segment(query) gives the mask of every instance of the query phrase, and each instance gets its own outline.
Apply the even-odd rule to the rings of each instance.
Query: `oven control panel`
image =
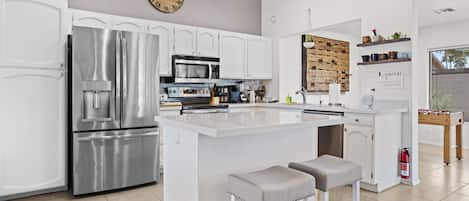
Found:
[[[190,98],[205,97],[209,97],[211,96],[209,87],[168,87],[168,97],[173,98]]]

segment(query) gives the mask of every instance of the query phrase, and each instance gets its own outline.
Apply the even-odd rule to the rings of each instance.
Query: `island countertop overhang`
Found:
[[[264,133],[266,134],[280,131],[284,131],[286,132],[291,129],[306,128],[313,128],[343,124],[349,122],[347,119],[341,116],[332,116],[312,114],[306,114],[300,111],[271,110],[265,109],[267,110],[220,113],[199,114],[174,116],[158,116],[154,118],[163,128],[168,126],[195,131],[200,134],[212,137],[224,137],[250,135]]]

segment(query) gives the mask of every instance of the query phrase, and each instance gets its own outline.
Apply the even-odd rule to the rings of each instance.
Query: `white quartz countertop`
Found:
[[[382,113],[388,113],[392,112],[403,113],[408,112],[408,101],[380,101],[375,103],[374,108],[370,109],[364,106],[360,107],[352,107],[346,106],[340,107],[324,105],[314,104],[296,104],[274,103],[249,103],[229,104],[229,108],[272,108],[283,109],[302,110],[306,109],[315,110],[329,111],[351,113],[375,114]],[[160,111],[180,110],[180,107],[161,107]]]
[[[344,117],[338,116],[332,116],[308,114],[304,114],[303,111],[270,109],[264,109],[260,110],[244,111],[224,113],[194,114],[183,115],[161,116],[154,117],[162,127],[170,126],[187,129],[198,132],[200,134],[212,137],[221,137],[236,136],[271,132],[285,130],[285,132],[293,128],[313,128],[317,127],[341,124],[349,122]]]

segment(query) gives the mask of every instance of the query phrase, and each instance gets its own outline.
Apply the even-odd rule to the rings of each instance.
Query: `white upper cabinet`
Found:
[[[373,129],[372,127],[347,124],[344,130],[344,159],[354,162],[362,166],[362,181],[369,183],[374,183],[373,178],[373,155],[374,151],[373,146]]]
[[[197,56],[210,57],[219,57],[219,32],[214,30],[199,28],[197,30],[197,49],[196,54]]]
[[[171,61],[173,42],[173,25],[168,23],[150,22],[148,24],[148,32],[159,36],[159,49],[158,62],[160,70],[160,76],[171,76],[172,72],[172,59]]]
[[[272,43],[271,39],[264,38],[259,36],[250,36],[247,40],[247,58],[246,79],[272,79]]]
[[[195,55],[196,53],[196,39],[197,35],[196,28],[194,27],[179,25],[175,25],[174,28],[174,54],[183,55]]]
[[[0,0],[0,66],[7,67],[32,68],[61,68],[64,63],[64,55],[68,20],[66,18],[67,1],[59,0]]]
[[[208,57],[219,57],[219,32],[217,31],[208,29],[191,27],[189,26],[175,25],[174,32],[174,54],[185,55],[197,56]]]
[[[99,28],[103,29],[108,28],[112,28],[112,20],[110,15],[103,14],[85,11],[79,10],[72,10],[73,27],[74,26],[91,27],[95,28]]]
[[[137,19],[133,18],[116,16],[113,16],[112,21],[112,29],[117,30],[123,31],[140,32],[145,32],[146,30],[146,28],[144,20]]]
[[[220,58],[221,62],[220,71],[220,77],[228,79],[244,79],[245,77],[246,58],[247,54],[246,49],[246,36],[242,34],[233,33],[227,32],[221,32],[220,35]]]
[[[0,69],[0,90],[3,96],[0,100],[0,120],[2,124],[2,131],[0,135],[0,197],[16,194],[61,187],[66,186],[66,134],[65,127],[66,123],[65,110],[65,86],[64,76],[61,71]]]
[[[230,79],[272,79],[272,39],[259,36],[250,35],[189,26],[125,17],[102,14],[87,11],[73,10],[73,24],[76,26],[82,26],[100,28],[107,28],[117,30],[141,32],[145,32],[159,35],[159,58],[160,76],[172,76],[172,55],[182,55],[206,57],[215,57],[220,58],[221,62],[220,73],[221,78]]]

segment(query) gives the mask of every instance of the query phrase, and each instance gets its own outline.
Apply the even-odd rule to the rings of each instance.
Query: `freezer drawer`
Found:
[[[73,189],[73,194],[77,195],[109,190],[127,187],[157,181],[159,180],[159,135],[157,129],[140,129],[113,131],[84,133],[75,133],[73,141],[74,145],[73,150],[74,154],[73,169],[74,178]]]

